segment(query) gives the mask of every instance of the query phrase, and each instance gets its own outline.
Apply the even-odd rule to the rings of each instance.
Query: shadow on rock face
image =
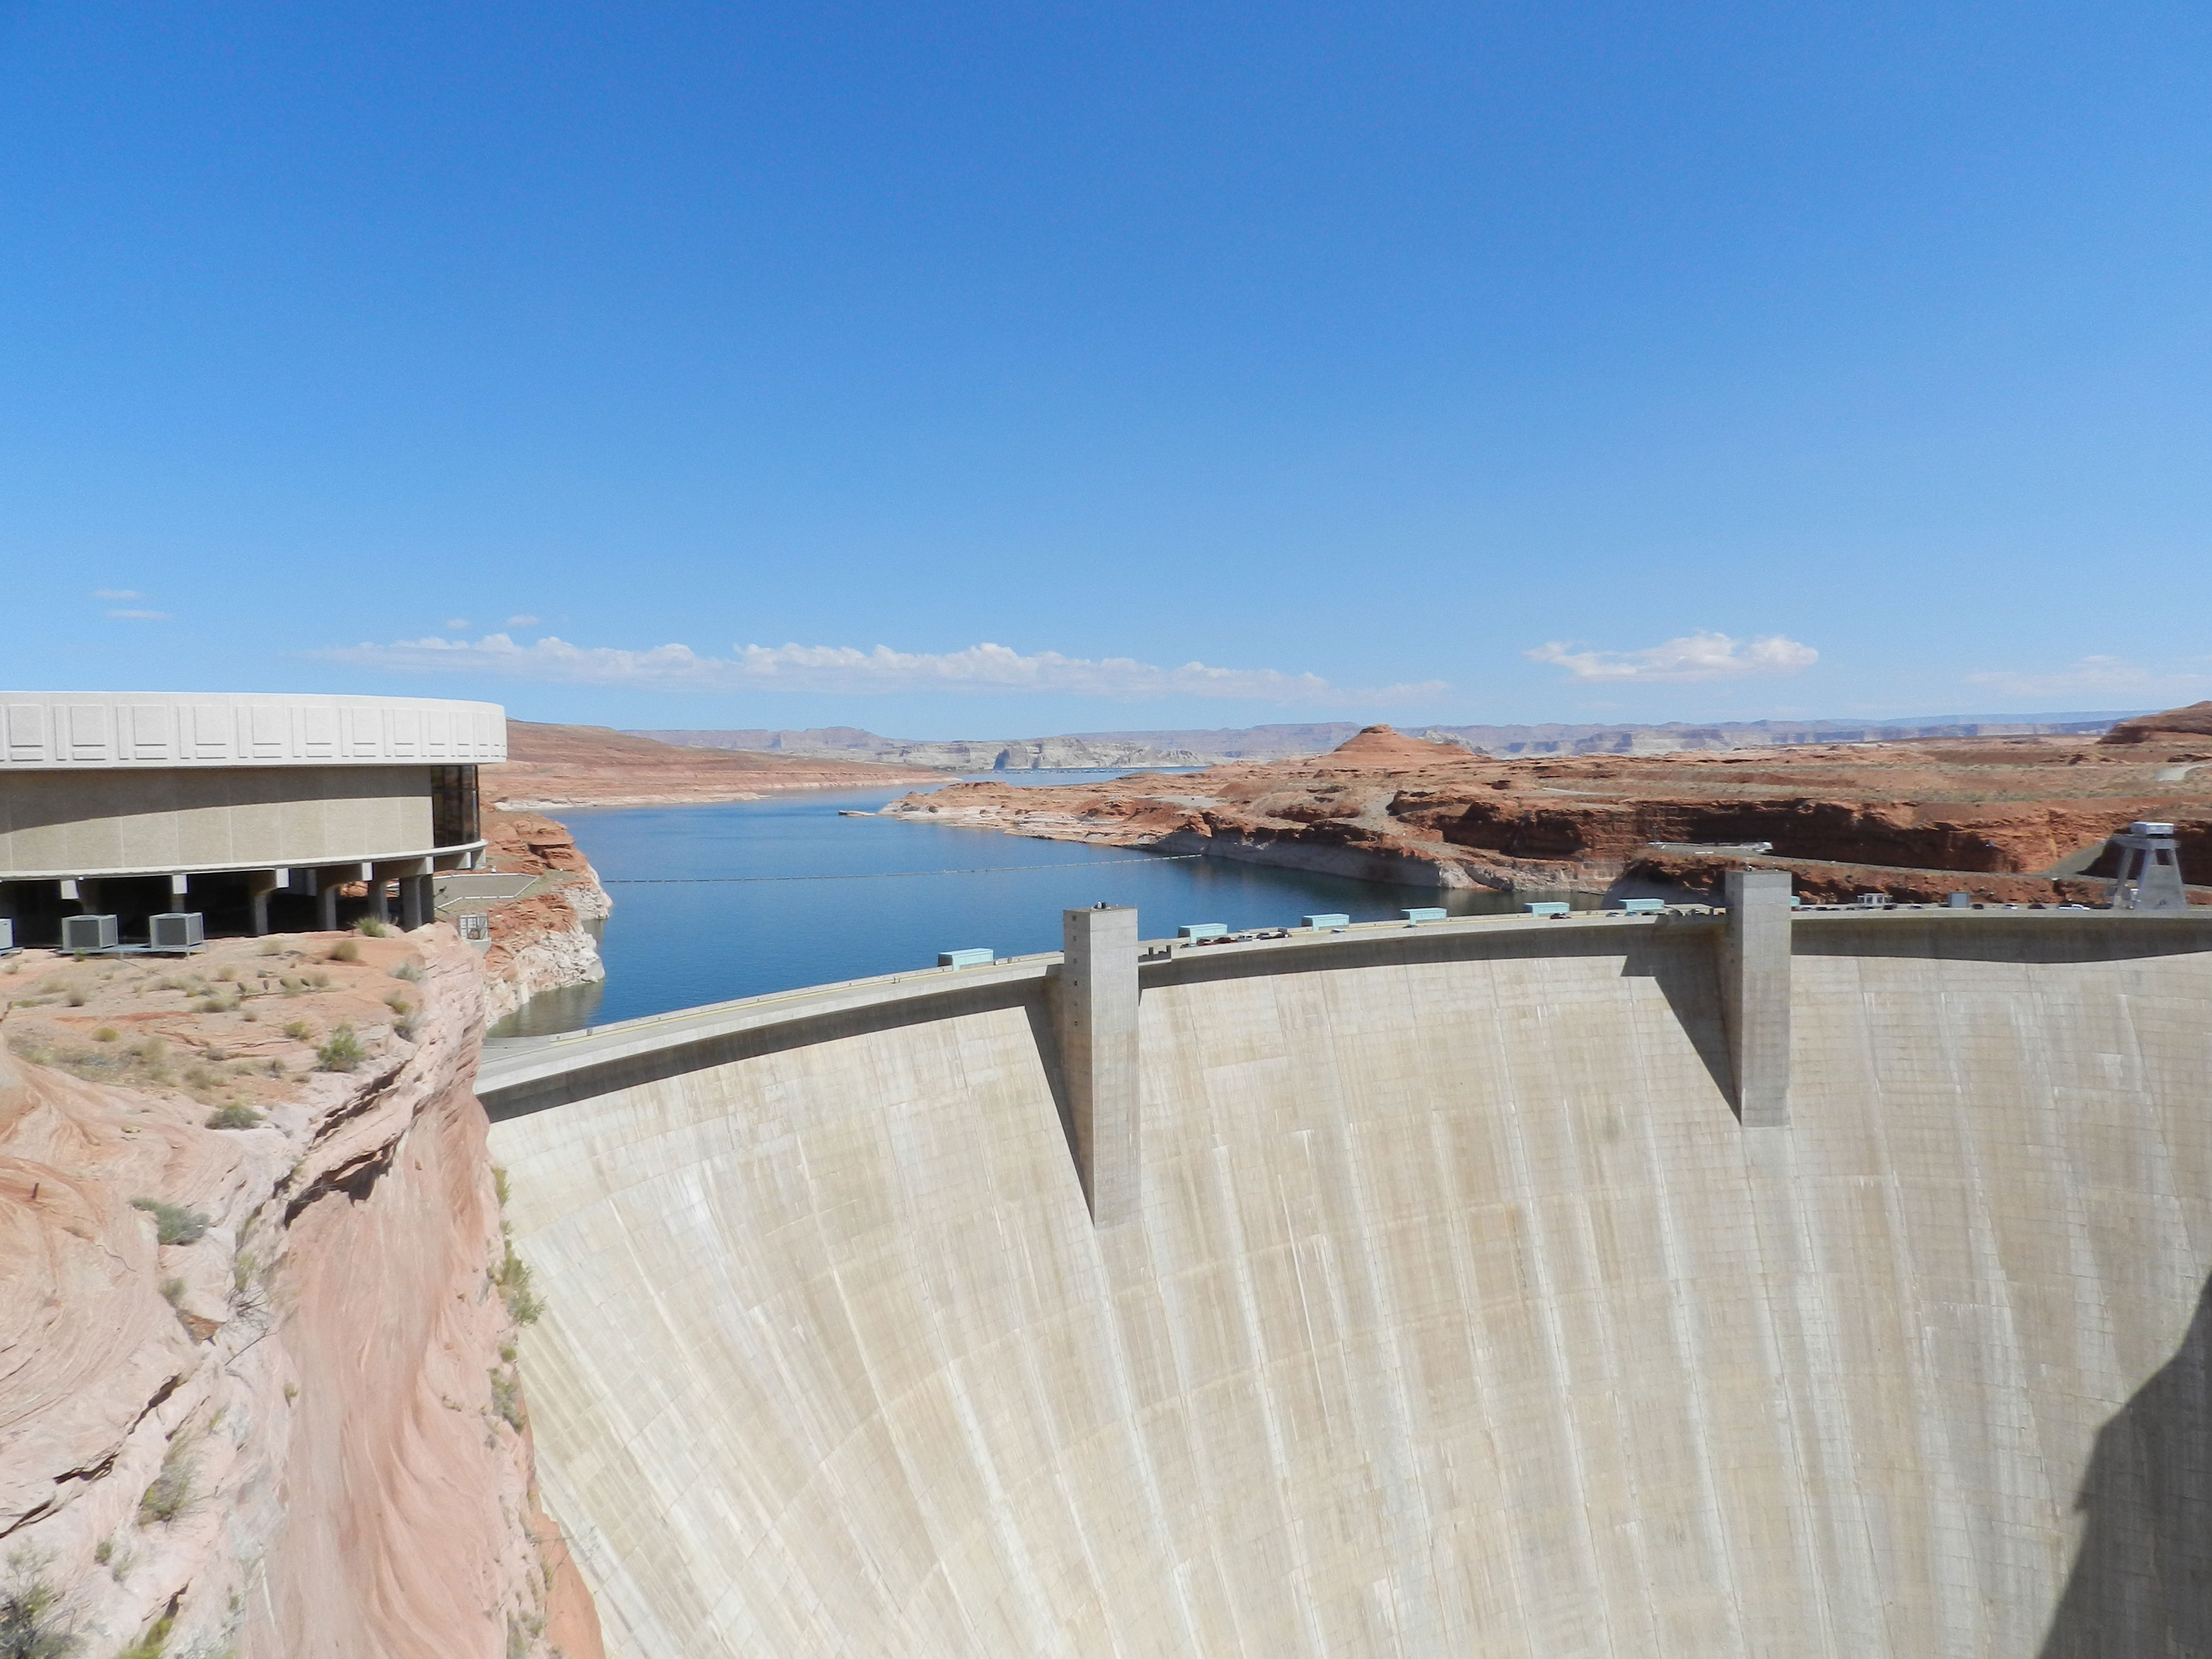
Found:
[[[2041,1652],[2041,1659],[2170,1659],[2212,1655],[2212,1282],[2207,1283],[2185,1338],[2174,1355],[2100,1431],[2075,1506],[2087,1516],[2081,1546]]]

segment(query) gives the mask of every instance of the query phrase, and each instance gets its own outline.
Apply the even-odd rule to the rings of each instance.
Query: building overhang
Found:
[[[498,704],[437,699],[281,694],[0,691],[0,779],[18,773],[92,770],[487,764],[507,759],[504,709]]]
[[[300,860],[288,866],[264,860],[185,865],[133,865],[125,866],[73,868],[65,870],[0,870],[0,884],[21,882],[96,880],[202,875],[244,874],[287,868],[304,870],[392,864],[415,860],[429,860],[434,871],[459,867],[460,861],[483,849],[488,843],[481,839],[467,842],[426,848],[373,850]]]

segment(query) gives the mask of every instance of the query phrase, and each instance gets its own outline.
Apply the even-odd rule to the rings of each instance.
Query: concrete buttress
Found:
[[[1080,1179],[1096,1226],[1116,1226],[1137,1217],[1139,1206],[1139,1099],[1138,912],[1128,906],[1066,910],[1063,914],[1064,961],[1053,1009]]]
[[[1745,1127],[1788,1127],[1790,1121],[1791,917],[1790,875],[1782,871],[1737,870],[1726,873],[1724,890],[1729,921],[1720,948],[1723,1000],[1739,1119]]]

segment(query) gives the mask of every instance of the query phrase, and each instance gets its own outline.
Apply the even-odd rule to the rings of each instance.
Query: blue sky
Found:
[[[1644,720],[2138,708],[2212,696],[2212,15],[2200,6],[817,5],[0,4],[0,550],[10,623],[2,679],[15,686],[333,690],[495,697],[520,717],[688,727],[847,723],[916,737],[1327,720]]]

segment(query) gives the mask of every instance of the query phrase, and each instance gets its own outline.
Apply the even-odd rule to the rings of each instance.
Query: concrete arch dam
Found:
[[[1070,966],[1048,957],[733,1004],[493,1056],[480,1079],[517,1238],[550,1310],[524,1340],[540,1469],[620,1656],[1159,1656],[1286,1659],[1292,1656],[2156,1656],[2212,1653],[2212,923],[2198,917],[1930,911],[1784,919],[1757,995],[1782,1000],[1786,1124],[1749,1127],[1745,1024],[1726,922],[1698,917],[1455,922],[1144,955],[1135,1010],[1139,1132],[1118,1142],[1091,1125],[1068,1037]],[[1094,1221],[1072,1150],[1129,1161],[1127,1216]]]

